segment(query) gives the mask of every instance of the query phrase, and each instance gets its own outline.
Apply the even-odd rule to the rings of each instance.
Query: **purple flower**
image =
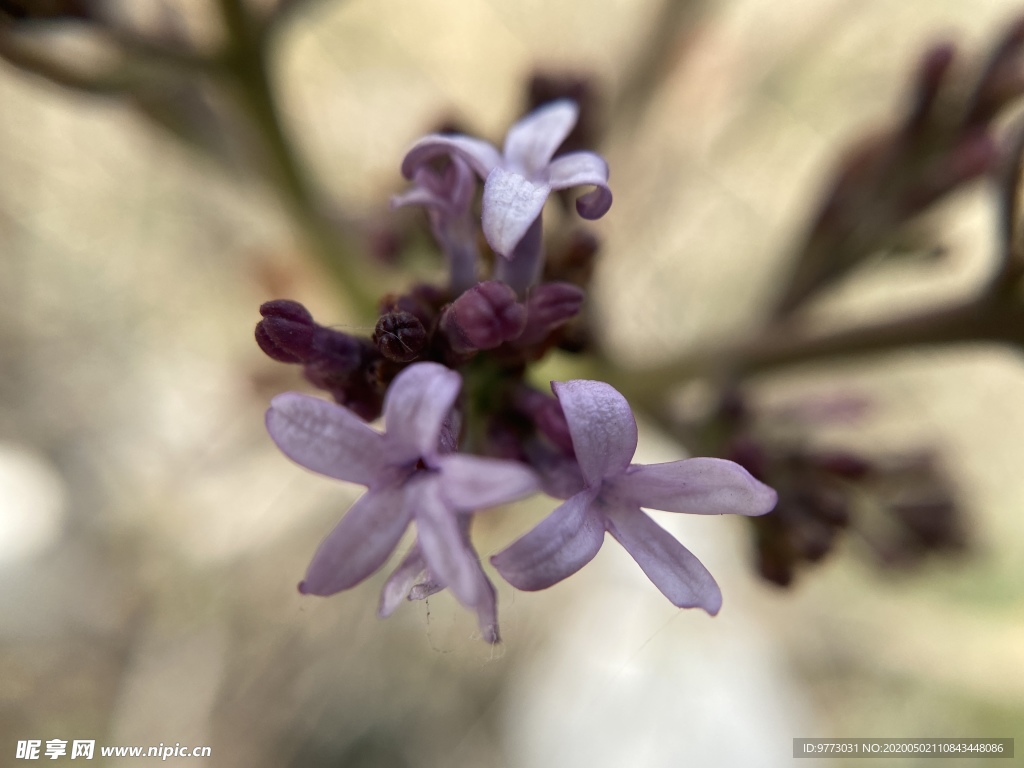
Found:
[[[320,545],[299,588],[305,594],[328,595],[356,586],[383,566],[414,518],[417,525],[419,561],[414,562],[417,572],[426,569],[435,581],[450,588],[460,602],[476,611],[484,637],[490,642],[498,642],[494,592],[468,539],[465,514],[526,496],[536,489],[537,481],[532,472],[519,463],[442,452],[442,431],[461,387],[461,376],[443,366],[425,362],[408,366],[391,384],[384,402],[385,434],[377,432],[344,407],[299,393],[286,393],[275,397],[267,414],[268,431],[281,450],[295,462],[318,473],[367,486],[367,490]]]
[[[490,560],[504,578],[521,590],[541,590],[575,573],[597,555],[607,531],[621,544],[672,603],[680,607],[701,607],[714,616],[721,607],[722,595],[712,576],[694,555],[642,511],[641,507],[685,513],[762,515],[776,506],[777,494],[734,462],[712,458],[695,458],[655,465],[631,465],[637,442],[637,426],[626,399],[612,387],[601,382],[578,380],[551,384],[564,412],[584,485],[536,527]]]
[[[428,165],[419,165],[410,176],[415,185],[403,194],[394,196],[391,202],[393,208],[411,205],[421,205],[427,209],[434,237],[442,248],[449,263],[451,288],[454,294],[462,293],[476,283],[476,266],[479,254],[477,249],[475,222],[471,211],[475,187],[473,172],[464,160],[453,154],[449,165],[440,171]]]
[[[573,152],[551,160],[554,154],[576,124],[579,110],[574,102],[562,99],[542,106],[515,123],[509,130],[501,153],[488,142],[462,135],[431,134],[421,139],[411,147],[402,163],[402,174],[409,179],[416,178],[417,171],[433,158],[442,155],[462,158],[484,181],[482,224],[485,237],[496,253],[509,259],[531,226],[540,217],[545,201],[552,191],[588,185],[598,187],[576,200],[577,211],[585,219],[598,219],[611,207],[612,196],[608,186],[608,166],[602,158],[592,152]]]

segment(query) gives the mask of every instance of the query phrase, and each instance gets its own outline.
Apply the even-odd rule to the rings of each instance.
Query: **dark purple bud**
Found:
[[[374,389],[368,384],[364,367],[379,354],[368,340],[359,339],[328,328],[316,327],[314,339],[314,353],[304,366],[304,375],[314,386],[327,391],[340,403],[347,406],[354,400],[366,400],[366,392],[375,397],[370,397],[371,402],[376,399]],[[355,412],[364,415],[357,407],[351,407]]]
[[[443,312],[440,322],[440,329],[446,336],[453,350],[459,353],[467,353],[483,349],[493,349],[520,336],[526,324],[527,311],[525,306],[517,302],[515,292],[507,285],[499,281],[486,281],[478,284],[464,293]]]
[[[264,319],[256,325],[255,336],[258,344],[267,355],[280,362],[297,363],[308,361],[313,354],[313,340],[316,327],[309,312],[299,303],[287,300],[278,300],[265,303],[259,308]]]
[[[585,295],[582,289],[569,283],[558,282],[539,285],[531,293],[526,303],[527,318],[525,328],[515,344],[520,347],[529,346],[542,342],[553,331],[578,314],[581,308]]]
[[[367,347],[372,349],[366,341],[326,327],[316,326],[313,335],[311,362],[336,377],[347,376],[360,367],[366,358]]]
[[[295,301],[284,299],[267,301],[260,306],[260,312],[263,317],[278,317],[310,325],[314,324],[313,318],[310,312],[300,303]]]
[[[288,363],[302,363],[308,355],[301,355],[293,350],[298,349],[304,349],[308,350],[312,336],[312,329],[282,320],[273,319],[271,323],[271,331],[267,327],[267,321],[262,321],[255,327],[255,338],[262,351],[276,361]],[[303,334],[309,338],[302,342]]]
[[[372,338],[378,349],[384,357],[397,362],[410,362],[419,357],[426,347],[429,340],[428,335],[421,321],[413,314],[402,311],[393,311],[381,316],[376,325]]]

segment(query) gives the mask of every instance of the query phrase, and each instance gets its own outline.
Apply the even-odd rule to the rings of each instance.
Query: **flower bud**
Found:
[[[569,283],[557,282],[539,285],[531,293],[526,303],[527,318],[525,328],[515,344],[520,347],[529,346],[542,342],[553,331],[574,317],[579,313],[585,295],[582,289]]]
[[[313,315],[300,303],[292,300],[282,299],[265,302],[260,307],[260,312],[263,317],[278,317],[310,325],[314,325]]]
[[[337,382],[344,381],[362,366],[366,360],[368,350],[376,354],[369,342],[322,326],[318,326],[314,329],[313,340],[313,352],[307,363],[307,369],[315,369],[315,375],[328,382]],[[324,387],[330,389],[333,385]]]
[[[447,338],[453,350],[460,353],[468,353],[483,349],[493,349],[505,342],[518,338],[522,333],[527,321],[527,308],[516,301],[516,293],[507,285],[499,281],[487,281],[478,284],[464,293],[443,312],[440,322],[440,328]]]
[[[384,357],[397,362],[410,362],[418,358],[429,342],[429,337],[421,321],[412,313],[401,311],[392,311],[381,316],[376,325],[372,338],[378,349]]]
[[[309,312],[299,303],[287,300],[277,300],[261,304],[260,311],[264,318],[256,325],[255,336],[258,344],[268,356],[280,362],[297,363],[308,361],[313,353],[313,339],[316,326]]]

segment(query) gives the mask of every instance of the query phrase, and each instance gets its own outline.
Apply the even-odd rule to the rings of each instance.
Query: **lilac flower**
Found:
[[[464,160],[453,154],[449,165],[440,172],[427,165],[418,166],[412,173],[413,188],[392,198],[391,204],[393,208],[411,205],[422,205],[427,209],[434,237],[444,252],[449,264],[451,291],[458,295],[476,283],[476,266],[479,254],[477,250],[475,221],[471,211],[475,186],[473,172]]]
[[[772,510],[778,498],[774,490],[754,479],[746,470],[733,462],[711,458],[696,458],[655,465],[630,465],[637,445],[637,424],[624,397],[609,385],[600,382],[579,380],[551,384],[564,412],[584,485],[533,530],[490,559],[504,578],[521,590],[545,589],[578,571],[598,553],[607,530],[630,553],[653,583],[678,607],[701,607],[714,616],[721,607],[722,595],[712,576],[692,553],[641,511],[641,507],[685,513],[762,515]]]
[[[520,265],[508,275],[496,274],[521,293],[533,282],[539,269],[540,219],[544,204],[551,191],[589,185],[597,187],[576,200],[577,211],[585,219],[598,219],[608,211],[613,200],[608,185],[608,166],[601,157],[591,152],[572,152],[552,160],[552,156],[571,131],[578,118],[578,107],[570,100],[558,100],[540,107],[513,125],[508,132],[501,153],[488,142],[462,135],[431,134],[421,139],[411,147],[402,163],[402,174],[411,180],[430,159],[443,155],[464,160],[484,181],[482,224],[484,235],[494,251],[510,262],[520,261]],[[514,253],[522,243],[521,254]]]
[[[520,498],[536,490],[536,477],[519,463],[444,452],[452,445],[442,446],[442,431],[461,387],[461,376],[443,366],[425,362],[408,366],[391,384],[383,405],[387,433],[380,434],[344,407],[295,392],[276,396],[267,414],[267,430],[284,453],[299,464],[318,473],[367,486],[368,490],[320,545],[299,588],[305,594],[328,595],[356,586],[383,566],[414,518],[418,534],[416,572],[426,569],[436,582],[450,588],[458,600],[477,613],[482,633],[489,642],[498,642],[494,588],[488,581],[468,540],[466,513]],[[393,602],[385,595],[382,610]],[[399,571],[413,566],[403,562]]]

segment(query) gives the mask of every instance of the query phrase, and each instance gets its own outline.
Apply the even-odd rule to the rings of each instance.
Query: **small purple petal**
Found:
[[[459,155],[452,156],[452,161],[441,177],[445,198],[450,201],[452,212],[467,212],[471,206],[476,188],[476,182],[473,171],[470,167]]]
[[[447,155],[461,157],[480,178],[486,178],[490,171],[502,162],[501,156],[496,148],[488,142],[457,134],[449,135],[431,134],[416,141],[408,151],[402,163],[401,172],[405,178],[412,180],[417,169],[436,157]]]
[[[606,508],[606,518],[609,532],[630,554],[648,577],[673,604],[680,608],[701,607],[711,615],[717,614],[722,604],[721,592],[713,577],[698,559],[670,534],[637,508]]]
[[[575,152],[558,157],[548,166],[548,182],[552,189],[561,190],[581,186],[594,185],[596,189],[578,198],[576,202],[577,211],[583,218],[592,220],[600,218],[610,209],[612,202],[612,194],[607,184],[609,176],[607,163],[599,156],[590,152]]]
[[[624,502],[647,508],[672,512],[713,515],[725,514],[760,515],[770,512],[777,502],[777,494],[773,489],[753,478],[747,470],[734,462],[715,458],[692,458],[675,462],[631,467],[623,474],[611,481],[613,494]]]
[[[394,571],[388,578],[382,589],[378,611],[378,615],[383,618],[390,616],[402,602],[410,598],[411,592],[426,570],[426,564],[417,541],[409,551]]]
[[[636,422],[628,403],[618,391],[606,383],[587,380],[574,380],[566,382],[552,382],[552,388],[560,403],[568,424],[576,457],[588,486],[597,488],[604,478],[616,475],[628,467],[636,449],[638,439]]]
[[[468,164],[457,155],[453,155],[447,168],[440,173],[428,166],[422,166],[415,171],[413,178],[414,186],[406,192],[392,197],[391,207],[396,208],[409,205],[421,205],[432,209],[443,218],[449,220],[468,214],[476,186],[474,174]]]
[[[379,471],[386,463],[385,438],[343,406],[298,393],[285,393],[274,397],[265,419],[268,432],[280,449],[295,462],[308,469],[335,478],[370,486],[378,476]]]
[[[530,227],[540,215],[551,188],[543,183],[535,183],[517,172],[497,167],[487,177],[484,188],[482,203],[482,225],[485,237],[495,252],[504,257],[509,258]]]
[[[424,600],[442,591],[446,588],[441,582],[431,579],[427,579],[419,583],[413,585],[409,591],[408,596],[408,600]]]
[[[506,136],[503,154],[507,167],[521,169],[530,174],[537,173],[546,166],[555,152],[572,130],[578,120],[579,110],[574,101],[563,99],[542,106],[522,118],[510,128]]]
[[[507,548],[491,558],[491,562],[503,577],[516,588],[527,591],[546,589],[575,573],[595,557],[603,542],[605,530],[602,514],[593,507],[593,494],[583,491],[568,499],[538,525]]]
[[[612,196],[610,190],[606,187],[599,187],[583,195],[576,199],[575,203],[578,214],[583,218],[589,220],[595,220],[600,218],[605,215],[610,208],[612,203]]]
[[[316,553],[299,588],[301,593],[326,596],[352,587],[364,580],[382,567],[396,547],[410,521],[410,513],[404,491],[397,487],[386,487],[368,492],[360,498],[321,544]]]
[[[419,206],[439,208],[444,206],[446,201],[441,198],[434,192],[421,186],[415,186],[405,192],[392,196],[390,202],[391,209],[395,209],[407,206]]]
[[[445,584],[463,605],[476,611],[482,634],[488,642],[495,643],[499,640],[496,617],[495,591],[481,568],[478,557],[470,545],[466,529],[454,512],[446,506],[441,493],[441,482],[434,477],[411,484],[410,490],[413,500],[419,543],[429,571],[439,583]]]
[[[463,512],[473,511],[502,504],[525,497],[536,491],[538,487],[538,478],[529,468],[516,462],[459,454],[441,456],[436,463],[441,472],[441,486],[443,495],[451,509]]]
[[[442,425],[439,442],[439,453],[444,454],[453,453],[457,448],[462,421],[461,416],[458,412],[453,411],[445,420]]]
[[[485,575],[478,560],[476,564],[482,584],[481,597],[473,608],[477,616],[478,625],[480,629],[482,638],[486,642],[493,645],[501,642],[497,617],[497,596],[495,588]]]
[[[423,362],[406,367],[392,382],[385,397],[384,412],[389,463],[400,464],[415,458],[438,453],[442,426],[452,408],[462,384],[459,374],[437,363]]]
[[[471,607],[479,597],[479,586],[476,570],[473,566],[477,559],[468,554],[463,534],[456,515],[445,503],[438,478],[426,478],[410,484],[409,489],[412,497],[420,546],[429,569],[439,580],[447,584],[459,600]]]

